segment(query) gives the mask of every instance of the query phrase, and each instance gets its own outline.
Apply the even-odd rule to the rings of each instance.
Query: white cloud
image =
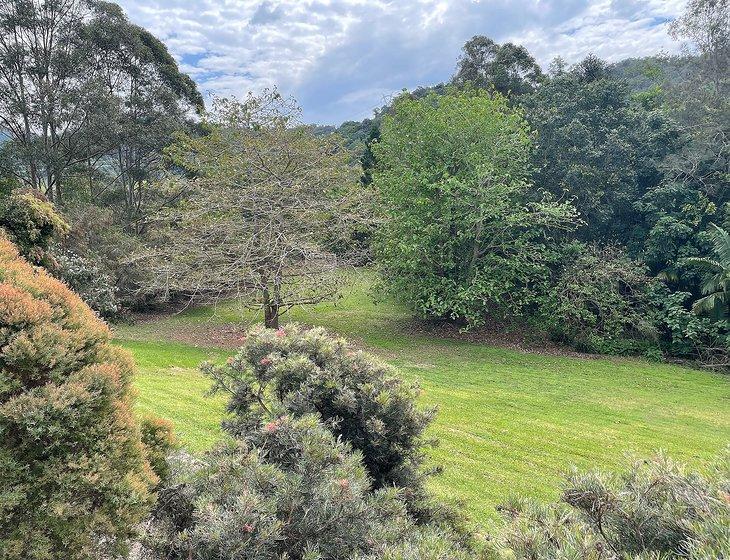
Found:
[[[591,52],[609,60],[678,50],[667,34],[667,22],[680,14],[686,0],[341,0],[118,0],[133,22],[142,25],[162,39],[204,92],[239,95],[273,85],[298,98],[309,121],[333,123],[366,116],[393,91],[447,80],[452,73],[462,44],[475,34],[485,34],[498,41],[522,42],[544,66],[557,54],[573,63]]]

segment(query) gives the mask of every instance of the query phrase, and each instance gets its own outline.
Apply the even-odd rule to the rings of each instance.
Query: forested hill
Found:
[[[651,56],[626,59],[609,65],[607,69],[611,77],[625,81],[633,92],[644,92],[655,86],[671,88],[687,80],[696,69],[696,56],[671,56],[655,55]],[[359,155],[363,153],[374,128],[378,127],[383,115],[388,111],[390,103],[373,110],[373,117],[357,121],[345,121],[340,126],[328,125],[314,125],[314,133],[324,135],[337,132],[343,138],[347,147]],[[447,84],[442,83],[432,86],[420,86],[410,93],[416,98],[421,98],[433,92],[441,94],[446,91]]]

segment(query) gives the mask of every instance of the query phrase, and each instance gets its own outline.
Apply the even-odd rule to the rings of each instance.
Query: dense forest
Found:
[[[398,94],[364,121],[331,126],[305,124],[296,101],[273,89],[234,98],[205,99],[159,39],[128,20],[121,8],[110,2],[78,0],[9,0],[0,4],[0,294],[0,558],[118,558],[139,537],[149,558],[351,559],[567,558],[724,558],[728,551],[727,473],[689,474],[661,455],[617,477],[573,472],[559,505],[514,502],[504,506],[506,522],[493,541],[475,535],[458,511],[435,501],[427,489],[426,430],[435,412],[416,406],[418,389],[372,358],[321,330],[284,325],[281,317],[293,308],[338,300],[348,270],[365,268],[377,275],[376,294],[393,296],[430,324],[451,326],[461,333],[500,329],[588,354],[624,355],[724,371],[730,367],[730,11],[727,0],[692,0],[670,30],[685,52],[609,63],[590,54],[570,65],[559,55],[544,69],[524,47],[476,35],[466,43],[449,80]],[[260,312],[263,325],[244,336],[242,349],[225,363],[203,365],[216,391],[230,397],[225,443],[201,459],[178,453],[169,463],[172,427],[160,419],[131,420],[131,364],[112,344],[104,323],[131,321],[137,312],[230,301]]]

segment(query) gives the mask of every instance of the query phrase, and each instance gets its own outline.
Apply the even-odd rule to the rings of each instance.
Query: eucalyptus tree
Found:
[[[109,150],[100,161],[106,173],[102,180],[97,182],[95,192],[89,193],[96,202],[112,199],[119,208],[125,226],[129,231],[138,233],[143,229],[147,213],[168,202],[163,194],[154,190],[153,183],[163,166],[163,150],[171,143],[176,132],[190,129],[196,114],[203,110],[203,100],[193,80],[181,71],[163,43],[146,30],[129,22],[119,6],[109,3],[98,4],[97,13],[87,26],[86,34],[94,49],[94,65],[100,71],[105,88],[118,102],[116,121],[110,123]]]
[[[147,31],[130,23],[116,4],[94,0],[0,0],[0,127],[11,139],[2,146],[6,156],[0,159],[3,170],[27,186],[43,192],[57,204],[62,204],[68,189],[84,190],[83,196],[107,204],[121,192],[122,211],[129,223],[135,221],[144,201],[143,188],[153,169],[159,166],[161,150],[171,141],[173,132],[184,127],[192,112],[202,107],[202,99],[191,79],[182,73],[164,45]]]
[[[104,152],[105,147],[100,135],[104,134],[103,120],[106,113],[113,109],[111,99],[105,92],[97,72],[93,71],[91,50],[83,35],[86,23],[93,15],[93,5],[83,0],[1,0],[0,5],[0,126],[11,139],[3,147],[13,151],[12,166],[6,170],[29,187],[45,192],[50,199],[62,200],[64,176],[68,170]]]
[[[543,73],[539,65],[525,47],[511,43],[500,45],[489,38],[484,36],[475,36],[464,45],[459,59],[456,73],[451,81],[456,85],[462,87],[468,84],[481,89],[492,89],[506,96],[516,96],[533,92],[544,79]]]
[[[352,157],[335,135],[316,136],[311,128],[299,124],[299,110],[291,100],[285,99],[273,90],[258,96],[250,95],[244,102],[228,99],[218,99],[204,121],[205,134],[201,136],[184,135],[167,151],[173,162],[191,178],[170,177],[170,190],[187,193],[181,203],[161,213],[159,226],[155,231],[158,240],[157,251],[151,256],[155,275],[145,288],[151,292],[209,302],[232,298],[249,307],[263,310],[266,327],[277,328],[281,315],[293,306],[311,304],[331,299],[337,295],[341,280],[336,273],[343,261],[332,249],[340,234],[347,236],[357,208],[351,201],[357,181],[357,172],[349,163]]]

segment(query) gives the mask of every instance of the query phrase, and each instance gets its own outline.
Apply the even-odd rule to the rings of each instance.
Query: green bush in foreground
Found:
[[[626,471],[620,474],[572,471],[563,490],[561,503],[544,506],[528,500],[515,500],[500,508],[509,522],[495,545],[495,557],[530,560],[568,560],[670,559],[715,560],[730,557],[730,448],[707,476],[691,472],[661,454],[650,460],[636,462]]]
[[[424,473],[422,469],[424,440],[423,433],[433,416],[434,410],[419,410],[416,404],[419,387],[400,379],[392,368],[353,348],[342,339],[330,337],[322,328],[307,329],[297,325],[289,325],[278,330],[255,328],[248,333],[240,351],[223,366],[204,365],[202,369],[216,381],[215,390],[232,395],[228,409],[234,416],[225,424],[231,435],[240,436],[284,415],[302,416],[316,413],[333,433],[362,454],[365,467],[376,488],[397,486],[410,504],[424,507],[425,493],[423,486]]]
[[[359,453],[353,453],[350,446],[338,440],[312,415],[296,418],[283,416],[250,432],[242,439],[224,444],[200,459],[180,455],[173,463],[171,477],[159,492],[158,504],[144,541],[144,554],[147,558],[171,560],[267,560],[271,559],[342,560],[358,558],[431,558],[445,560],[469,558],[436,527],[416,528],[395,488],[384,488],[373,491]],[[405,543],[424,554],[406,556],[399,554]]]

